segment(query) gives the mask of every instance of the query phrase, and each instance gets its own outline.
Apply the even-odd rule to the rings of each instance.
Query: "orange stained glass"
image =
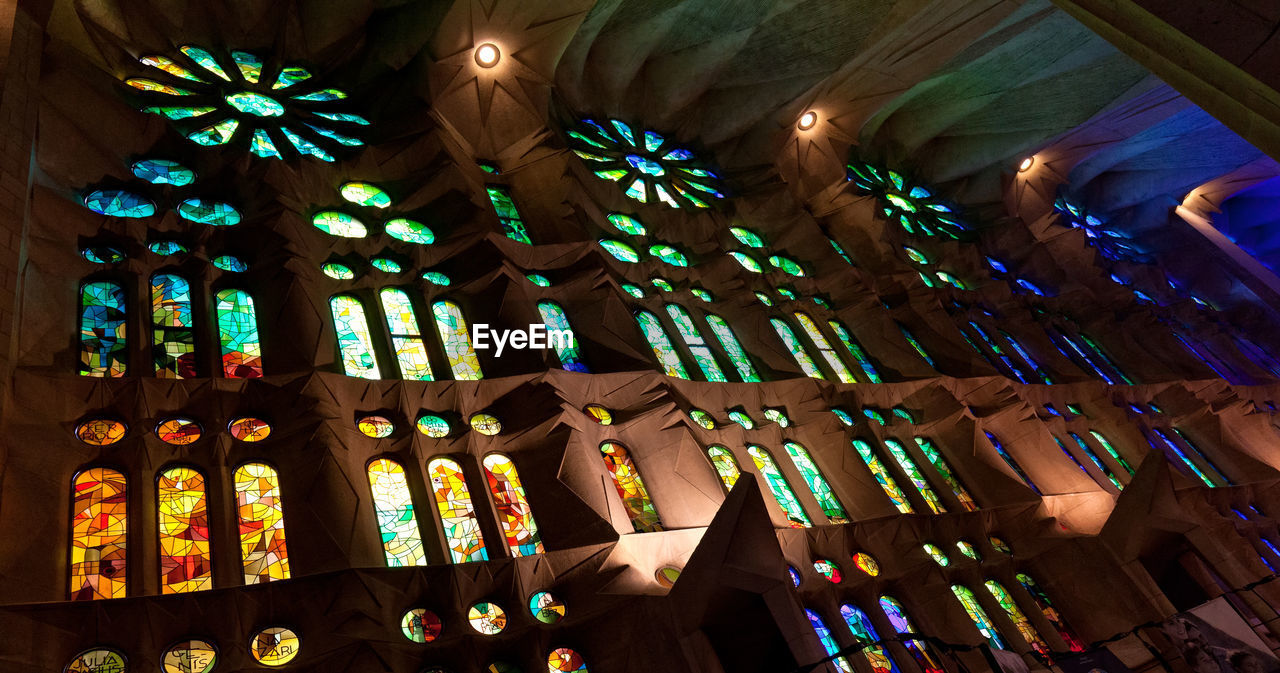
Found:
[[[659,516],[640,475],[626,448],[614,442],[604,442],[600,447],[606,466],[612,477],[619,495],[636,532],[654,532],[663,530]]]
[[[508,546],[513,556],[517,557],[543,553],[545,550],[521,481],[513,462],[505,455],[494,453],[485,457],[483,463],[490,490]]]
[[[106,446],[120,441],[125,435],[127,431],[126,425],[118,421],[107,419],[91,419],[80,424],[76,430],[77,437],[84,443],[95,446]]]
[[[177,466],[161,472],[157,485],[159,524],[160,567],[162,594],[212,589],[209,529],[205,480],[201,473],[189,467]]]
[[[271,432],[271,425],[264,420],[252,417],[239,417],[229,422],[228,429],[233,438],[245,442],[256,442],[267,438]]]
[[[240,540],[246,585],[289,578],[290,574],[285,537],[283,511],[278,476],[274,469],[262,463],[247,463],[239,467],[234,474]]]
[[[70,595],[72,600],[85,600],[119,598],[126,596],[126,477],[116,470],[101,467],[87,469],[76,475],[73,484],[73,519],[72,523]]]
[[[202,429],[199,423],[191,419],[178,417],[162,421],[156,426],[156,434],[163,441],[174,446],[183,446],[191,444],[199,440],[202,435]]]
[[[448,458],[440,457],[428,462],[428,472],[434,496],[444,529],[447,545],[454,563],[488,560],[487,552],[466,482],[460,466],[457,462]]]

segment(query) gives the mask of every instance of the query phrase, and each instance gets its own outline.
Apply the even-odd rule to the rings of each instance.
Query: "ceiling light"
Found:
[[[808,130],[814,127],[817,121],[817,114],[813,111],[806,111],[800,118],[797,125],[800,130]]]
[[[501,55],[500,51],[497,46],[491,43],[485,43],[478,46],[475,51],[475,59],[478,65],[482,67],[489,68],[497,64],[500,59]]]
[[[1019,166],[1019,172],[1025,172],[1032,168],[1035,162],[1035,158],[1033,156],[1029,156],[1023,160]]]

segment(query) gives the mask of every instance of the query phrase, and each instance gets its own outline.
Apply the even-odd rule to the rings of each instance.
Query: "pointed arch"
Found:
[[[741,381],[746,382],[758,382],[762,380],[745,350],[728,324],[723,318],[717,315],[707,313],[705,318],[712,332],[732,361]]]
[[[599,447],[607,468],[634,528],[635,532],[654,532],[663,530],[659,516],[637,468],[625,447],[615,442],[604,442]]]
[[[990,432],[983,431],[997,453],[1006,464],[1032,491],[1038,495],[1042,495],[1041,491],[1031,479],[1016,460],[1005,448],[998,438]]]
[[[864,374],[871,383],[881,383],[882,379],[870,359],[865,349],[852,335],[848,328],[838,320],[832,319],[827,322],[836,335],[838,339],[859,364]]]
[[[1027,573],[1019,573],[1014,577],[1024,588],[1032,598],[1037,607],[1045,617],[1053,626],[1069,649],[1074,652],[1085,652],[1085,645],[1076,633],[1053,604],[1049,597]]]
[[[79,368],[80,375],[98,377],[122,377],[126,375],[128,358],[127,335],[126,294],[120,283],[108,281],[92,281],[81,284],[80,330],[81,354]]]
[[[157,485],[158,515],[161,587],[164,594],[205,590],[213,588],[211,569],[211,547],[205,476],[196,469],[185,466],[175,466],[160,472]]]
[[[157,273],[151,277],[150,283],[152,306],[153,356],[156,377],[175,379],[192,378],[197,375],[196,366],[195,337],[190,284],[184,277],[171,273]]]
[[[804,510],[794,491],[786,480],[769,451],[760,445],[748,445],[748,452],[758,470],[765,478],[768,486],[776,501],[793,528],[812,527],[812,522]]]
[[[284,516],[278,475],[274,468],[262,463],[246,463],[236,469],[234,475],[241,553],[246,584],[254,584],[290,578],[290,571],[285,537]]]
[[[804,446],[794,441],[784,441],[784,447],[790,456],[793,463],[804,479],[806,484],[828,518],[829,523],[836,524],[849,522],[848,516],[825,477],[817,466]]]
[[[222,354],[221,360],[224,374],[229,378],[254,378],[263,376],[260,338],[254,301],[246,291],[235,289],[223,289],[216,294],[215,304]]]
[[[687,379],[691,379],[677,351],[665,331],[659,319],[652,313],[643,310],[639,310],[633,313],[646,340],[649,344],[665,374],[669,376]]]
[[[344,373],[348,376],[370,379],[380,379],[381,375],[374,349],[373,343],[363,304],[359,299],[351,295],[335,295],[329,300]]]
[[[383,288],[379,294],[385,319],[392,339],[392,344],[400,371],[401,377],[406,380],[431,381],[433,377],[427,349],[409,294],[398,288]]]
[[[428,462],[428,474],[439,514],[444,528],[446,543],[454,563],[488,560],[487,550],[466,481],[459,463],[447,457],[438,457]]]
[[[544,324],[548,331],[547,337],[550,345],[554,348],[563,368],[567,371],[586,373],[590,371],[583,360],[579,345],[570,323],[563,309],[558,303],[548,300],[538,301],[537,306]]]
[[[382,544],[388,567],[422,566],[428,563],[416,517],[416,511],[403,466],[397,462],[387,458],[379,458],[370,462],[366,469]]]
[[[857,381],[852,372],[840,358],[818,326],[808,314],[803,312],[794,312],[793,315],[823,358],[835,373],[840,382],[853,383]]]
[[[93,467],[81,471],[74,476],[72,487],[73,513],[71,525],[70,600],[89,600],[126,597],[127,487],[126,477],[119,471],[104,467]]]
[[[513,461],[505,455],[498,453],[491,453],[482,460],[488,484],[509,549],[513,557],[518,557],[544,553],[545,549],[522,483]]]
[[[454,302],[447,300],[440,300],[432,303],[432,310],[438,332],[455,380],[479,380],[483,378],[483,373],[471,341],[467,323],[460,307]]]

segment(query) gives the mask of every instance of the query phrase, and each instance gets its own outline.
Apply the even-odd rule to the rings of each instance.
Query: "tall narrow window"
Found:
[[[545,549],[522,483],[513,462],[505,455],[493,453],[482,459],[488,483],[508,547],[513,557],[520,557],[543,553]]]
[[[748,445],[748,452],[757,468],[765,478],[766,482],[776,501],[793,528],[811,527],[812,523],[795,494],[778,467],[771,454],[763,447],[756,445]]]
[[[70,569],[70,600],[85,600],[121,598],[126,596],[126,543],[127,519],[126,479],[122,473],[109,468],[90,468],[77,473],[73,483],[73,512]]]
[[[560,305],[554,302],[545,300],[538,302],[537,306],[543,321],[548,330],[547,337],[549,344],[554,348],[563,368],[568,371],[585,373],[589,371],[584,361],[575,335],[565,313]]]
[[[1004,351],[1000,346],[982,326],[975,321],[968,321],[969,325],[982,340],[1005,366],[1010,373],[1018,380],[1023,383],[1029,383],[1028,379],[1012,359]],[[975,343],[975,350],[978,350]]]
[[[1123,490],[1124,486],[1117,476],[1111,469],[1083,439],[1073,432],[1068,433],[1079,448],[1094,465],[1098,470],[1102,472],[1113,485],[1119,490]]]
[[[1024,639],[1040,657],[1047,660],[1050,655],[1050,649],[1038,632],[1002,585],[994,580],[986,580],[985,586],[1015,626]]]
[[[853,439],[852,443],[857,453],[890,500],[900,513],[913,513],[913,509],[909,501],[886,468],[869,443],[860,439]]]
[[[1135,474],[1135,470],[1116,449],[1106,437],[1099,432],[1091,429],[1089,432],[1094,438],[1117,463],[1132,476]]]
[[[924,673],[946,673],[940,659],[928,643],[921,640],[912,639],[901,641]],[[879,600],[880,606],[897,633],[902,636],[917,635],[917,630],[902,606],[897,600],[884,594]]]
[[[447,545],[454,563],[489,560],[477,517],[461,467],[457,462],[448,458],[438,457],[428,462],[428,472],[433,493],[443,526]]]
[[[795,441],[785,441],[784,446],[796,468],[801,474],[810,490],[826,515],[830,523],[834,524],[847,523],[849,519],[841,504],[835,495],[830,485],[812,459],[805,447]]]
[[[1187,442],[1186,447],[1199,461],[1193,460],[1178,442],[1161,428],[1152,428],[1152,433],[1171,449],[1183,464],[1188,468],[1208,486],[1212,488],[1224,485],[1230,485],[1231,481],[1217,469],[1197,447]],[[1178,433],[1180,439],[1186,440],[1185,435]],[[1151,444],[1155,449],[1155,443]]]
[[[706,449],[715,470],[726,490],[731,490],[740,476],[740,469],[734,456],[727,448],[719,445],[712,445]]]
[[[210,537],[205,478],[199,471],[188,467],[179,466],[165,470],[160,474],[157,486],[158,504],[160,568],[161,587],[164,594],[204,590],[212,588]]]
[[[684,308],[675,304],[666,304],[666,310],[693,356],[695,361],[707,380],[713,382],[724,382],[728,380],[715,359],[711,350],[693,322],[692,318]]]
[[[120,284],[105,281],[85,282],[81,288],[81,320],[80,324],[81,358],[79,369],[81,375],[99,377],[121,377],[126,375],[128,354],[127,349],[126,294]]]
[[[645,338],[651,347],[666,375],[686,379],[690,377],[674,346],[671,342],[657,317],[649,312],[641,310],[635,312],[636,319]]]
[[[151,279],[153,338],[153,358],[157,377],[175,379],[196,377],[195,343],[191,293],[188,281],[177,274],[155,274]]]
[[[859,641],[868,644],[860,650],[874,673],[901,673],[893,660],[878,642],[880,638],[867,614],[860,609],[850,604],[845,604],[840,607],[841,615],[854,637]]]
[[[882,441],[900,467],[935,514],[945,513],[947,510],[926,480],[913,459],[902,444],[893,438],[886,438]]]
[[[970,589],[958,584],[952,584],[951,588],[954,594],[980,633],[991,647],[999,649],[1007,649],[1000,635]]]
[[[1133,381],[1125,373],[1095,341],[1085,333],[1080,332],[1079,337],[1090,350],[1094,353],[1095,357],[1102,361],[1108,366],[1127,384],[1133,385]]]
[[[663,530],[658,514],[638,470],[625,447],[613,442],[604,442],[600,447],[604,461],[635,531],[639,533],[659,531]]]
[[[394,288],[385,288],[380,291],[380,299],[402,378],[409,380],[429,381],[433,379],[427,347],[409,296],[405,291]]]
[[[839,357],[819,328],[808,314],[801,312],[794,312],[793,315],[825,361],[826,361],[841,382],[852,383],[857,382],[851,371]]]
[[[832,328],[838,339],[854,358],[868,379],[872,383],[881,383],[882,379],[875,368],[865,350],[852,335],[846,326],[837,320],[828,320],[828,325]]]
[[[1017,573],[1016,578],[1032,597],[1037,607],[1058,632],[1064,642],[1072,652],[1082,652],[1086,650],[1084,644],[1054,606],[1048,596],[1030,576],[1024,573]]]
[[[215,295],[216,312],[222,352],[222,368],[225,376],[232,378],[254,378],[263,376],[260,340],[254,302],[246,291],[226,288]]]
[[[370,462],[367,468],[367,474],[385,556],[388,567],[420,566],[428,564],[415,513],[415,509],[403,467],[398,462],[382,458]]]
[[[1221,481],[1223,485],[1233,485],[1233,483],[1185,433],[1176,427],[1170,428],[1173,432],[1194,455]]]
[[[979,507],[973,498],[955,474],[939,449],[929,439],[922,437],[916,437],[915,441],[923,453],[946,483],[951,487],[953,493],[967,511],[976,511]]]
[[[344,373],[348,376],[370,379],[380,379],[381,375],[363,305],[356,297],[348,295],[338,295],[331,298],[330,302]]]
[[[466,321],[459,306],[453,302],[444,300],[433,303],[432,309],[438,331],[455,380],[479,380],[484,377],[471,341]]]
[[[830,657],[837,654],[841,649],[824,622],[818,614],[812,610],[805,609],[806,614],[815,633],[826,654]],[[844,656],[836,656],[830,661],[840,673],[854,673],[853,668]]]
[[[997,453],[1016,475],[1034,492],[1038,495],[1042,495],[1041,491],[1025,472],[1020,465],[1005,448],[996,436],[989,432],[984,433]]]
[[[487,185],[486,190],[500,222],[504,235],[511,239],[527,244],[532,244],[525,225],[515,205],[507,187],[499,185]]]
[[[932,367],[936,369],[936,365],[933,359],[910,331],[900,323],[897,323],[900,331],[904,338],[913,349]]]
[[[732,361],[740,379],[744,382],[757,382],[761,379],[745,350],[725,320],[719,316],[712,314],[707,314],[706,319],[710,329]]]
[[[1040,365],[1018,341],[1010,334],[1003,330],[997,330],[1009,345],[1035,374],[1037,375],[1044,384],[1053,384],[1052,379]]]
[[[290,578],[290,574],[284,527],[284,517],[278,477],[274,469],[262,463],[247,463],[239,467],[234,474],[239,524],[239,532],[246,585]]]
[[[803,373],[807,376],[818,379],[826,379],[812,358],[805,349],[789,325],[780,319],[772,317],[769,321],[782,341],[797,363]]]

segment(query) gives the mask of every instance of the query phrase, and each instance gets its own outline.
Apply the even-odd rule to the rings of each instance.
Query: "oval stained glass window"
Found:
[[[663,278],[659,277],[655,277],[650,279],[651,284],[657,289],[668,292],[673,292],[674,289],[670,282]]]
[[[124,252],[115,247],[103,245],[92,246],[81,249],[81,254],[83,258],[90,262],[104,264],[115,264],[123,261],[127,258]]]
[[[198,198],[190,198],[182,202],[176,210],[179,216],[189,221],[217,226],[231,226],[237,224],[241,221],[241,215],[235,208],[226,203]]]
[[[754,421],[744,412],[740,410],[731,410],[728,415],[730,419],[745,429],[750,430],[754,428]]]
[[[850,426],[854,425],[854,419],[846,410],[836,408],[831,410],[845,426]]]
[[[367,234],[367,230],[363,223],[351,216],[337,211],[324,211],[315,214],[312,218],[313,225],[318,229],[332,236],[354,238],[364,238]]]
[[[127,661],[123,653],[109,648],[93,648],[79,653],[64,667],[64,673],[122,673],[127,670]]]
[[[665,262],[674,266],[683,267],[689,266],[689,262],[686,256],[680,251],[671,245],[661,244],[650,245],[649,252],[650,254]]]
[[[91,419],[81,423],[76,429],[76,436],[84,443],[95,446],[106,446],[120,441],[127,432],[127,426],[119,421],[108,419]]]
[[[371,183],[355,181],[342,184],[339,189],[341,197],[351,203],[362,206],[380,208],[387,208],[393,203],[389,194],[381,188]]]
[[[772,266],[790,275],[798,277],[804,277],[805,273],[803,269],[798,263],[791,259],[783,256],[774,255],[770,256],[768,260]]]
[[[620,231],[627,234],[639,236],[644,236],[647,232],[643,224],[635,218],[621,213],[612,213],[607,216],[608,221],[616,228]]]
[[[950,565],[950,560],[944,552],[937,546],[931,543],[924,543],[923,546],[924,551],[941,567],[946,567]]]
[[[556,648],[548,655],[548,669],[549,673],[587,673],[588,670],[582,657],[575,651],[569,648]]]
[[[777,424],[781,427],[785,428],[790,425],[790,420],[781,409],[771,408],[764,408],[764,414],[765,418]]]
[[[415,643],[429,643],[436,639],[442,631],[443,627],[441,619],[432,611],[422,608],[416,608],[408,611],[402,616],[401,625],[402,632],[406,638]]]
[[[502,424],[495,416],[484,413],[479,413],[471,416],[469,422],[472,429],[479,433],[488,436],[498,435],[502,429]]]
[[[383,257],[375,257],[370,260],[371,265],[381,271],[388,273],[399,273],[403,270],[400,263],[391,259]]]
[[[189,639],[175,644],[166,650],[162,659],[162,666],[164,673],[210,673],[214,670],[217,660],[217,648],[211,643],[203,640]]]
[[[705,289],[697,287],[691,287],[690,292],[697,298],[704,302],[710,303],[714,301],[713,296]]]
[[[655,578],[658,584],[666,588],[672,588],[681,575],[681,570],[673,566],[664,566],[655,571]]]
[[[384,225],[384,231],[391,237],[405,242],[426,245],[434,242],[434,234],[430,228],[420,222],[406,218],[397,218],[387,221]]]
[[[525,276],[528,281],[539,287],[551,287],[551,282],[544,276],[536,273],[532,273]]]
[[[754,248],[762,248],[766,245],[763,239],[757,234],[747,229],[740,227],[732,227],[728,230],[741,244]]]
[[[566,605],[547,591],[540,591],[533,594],[529,600],[529,608],[532,615],[539,621],[546,624],[555,624],[566,616]]]
[[[123,190],[107,189],[93,191],[84,197],[84,204],[92,211],[99,214],[113,217],[132,218],[142,218],[151,216],[156,213],[156,208],[153,202],[143,196]]]
[[[615,258],[620,261],[628,263],[637,263],[641,260],[636,250],[629,245],[623,242],[607,239],[602,239],[598,242],[607,252]]]
[[[451,283],[451,279],[446,275],[440,272],[432,271],[422,273],[421,278],[435,285],[442,286],[449,286]]]
[[[757,260],[750,256],[738,251],[732,251],[728,254],[735,259],[741,266],[749,271],[756,273],[763,273],[763,268]],[[770,305],[767,301],[765,305]]]
[[[642,288],[633,284],[628,283],[624,283],[620,285],[628,294],[636,298],[644,298],[644,292]]]
[[[841,583],[842,576],[838,566],[834,562],[824,559],[819,559],[813,563],[815,571],[833,583]]]
[[[443,438],[449,435],[451,431],[450,423],[445,419],[437,415],[426,414],[417,419],[416,424],[418,431],[427,436],[433,438]]]
[[[253,635],[249,644],[250,653],[256,661],[266,666],[281,666],[288,663],[298,655],[300,644],[300,640],[296,633],[286,627],[269,627]]]
[[[356,424],[361,433],[372,438],[384,438],[389,436],[394,432],[395,428],[394,423],[385,417],[376,415],[361,417]]]
[[[212,259],[211,262],[215,267],[228,272],[244,272],[248,270],[248,265],[238,258],[230,255],[221,255]]]
[[[165,256],[179,254],[185,254],[189,251],[187,246],[177,241],[168,240],[162,241],[154,241],[149,243],[147,247],[150,252],[158,255]]]
[[[347,265],[335,262],[327,262],[321,266],[322,272],[327,276],[336,280],[350,280],[355,278],[355,272]]]
[[[716,427],[715,421],[710,414],[700,409],[694,408],[689,411],[690,418],[697,424],[707,430],[714,430]]]
[[[1008,555],[1012,555],[1012,551],[1008,544],[1004,542],[1001,538],[994,536],[989,536],[989,542],[994,549]]]
[[[601,425],[611,425],[613,421],[612,415],[609,409],[599,404],[589,404],[584,407],[584,411],[595,421]]]
[[[956,544],[957,547],[962,554],[971,559],[977,561],[981,561],[980,555],[972,544],[964,540],[959,540]]]
[[[202,436],[202,429],[199,423],[189,418],[178,417],[161,421],[156,428],[156,435],[166,443],[177,446],[183,446],[191,444],[199,440]]]
[[[857,567],[868,575],[874,577],[880,575],[880,566],[874,557],[866,553],[860,552],[853,555],[853,559],[854,563]]]
[[[903,246],[903,248],[909,258],[914,262],[921,264],[928,264],[931,262],[926,255],[916,248],[908,246]]]
[[[503,609],[494,603],[482,602],[474,605],[468,610],[468,622],[476,631],[484,635],[496,635],[505,629],[507,622],[507,618]]]
[[[267,438],[271,432],[271,425],[262,419],[251,417],[239,417],[232,420],[228,425],[228,431],[234,439],[246,442],[256,442]]]
[[[772,300],[764,293],[758,291],[754,293],[757,298],[760,302],[766,306],[772,306],[773,304]]]
[[[175,161],[164,159],[141,159],[132,164],[131,169],[134,175],[139,178],[153,184],[179,186],[191,185],[196,179],[196,173]]]

